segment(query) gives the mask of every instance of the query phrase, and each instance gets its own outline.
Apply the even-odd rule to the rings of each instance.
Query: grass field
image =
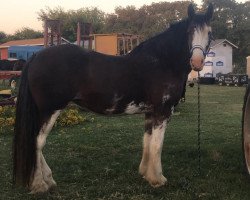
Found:
[[[201,86],[201,118],[202,122],[201,147],[201,174],[197,175],[198,166],[197,151],[197,111],[196,96],[197,88],[187,88],[187,97],[186,102],[180,105],[178,109],[180,113],[173,116],[167,128],[162,157],[164,175],[168,178],[168,185],[154,190],[138,173],[138,169],[142,152],[142,139],[144,127],[143,115],[108,117],[99,116],[89,113],[83,113],[83,115],[94,119],[80,125],[63,128],[56,127],[49,136],[44,151],[46,159],[53,172],[54,177],[59,187],[47,194],[33,196],[28,194],[26,190],[21,188],[12,188],[11,179],[11,151],[12,131],[8,129],[0,129],[0,199],[6,200],[11,199],[97,199],[111,199],[115,200],[124,199],[140,200],[153,199],[193,200],[198,199],[225,199],[250,200],[250,180],[244,173],[243,159],[241,145],[241,116],[245,87]]]

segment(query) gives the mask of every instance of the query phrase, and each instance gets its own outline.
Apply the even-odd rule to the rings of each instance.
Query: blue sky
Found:
[[[133,5],[138,8],[144,4],[148,5],[154,2],[162,2],[166,0],[10,0],[6,1],[1,1],[0,24],[0,31],[4,31],[6,33],[11,34],[23,27],[28,27],[37,30],[42,30],[42,22],[37,20],[39,10],[47,7],[54,8],[59,6],[66,10],[75,10],[84,7],[97,7],[101,10],[107,13],[111,13],[114,12],[115,7],[120,6],[125,7],[128,5]],[[201,0],[194,0],[197,4],[201,4]],[[247,0],[236,0],[239,2],[244,2]],[[166,1],[172,2],[176,0],[168,0]]]

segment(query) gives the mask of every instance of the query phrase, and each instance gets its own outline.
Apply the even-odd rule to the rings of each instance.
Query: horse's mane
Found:
[[[183,40],[188,39],[185,37],[187,34],[187,30],[189,23],[189,19],[185,19],[178,22],[173,23],[164,31],[144,41],[133,50],[132,50],[130,54],[134,55],[142,52],[142,51],[147,54],[148,53],[155,53],[159,54],[160,52],[158,51],[163,51],[167,48],[171,47],[171,51],[175,51],[176,52],[183,48]]]

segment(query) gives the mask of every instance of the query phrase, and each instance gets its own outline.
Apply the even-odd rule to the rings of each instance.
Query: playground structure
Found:
[[[77,45],[80,46],[84,46],[84,43],[88,42],[87,48],[90,50],[92,50],[92,37],[90,36],[92,33],[92,24],[90,23],[84,23],[78,22],[77,25]]]
[[[139,40],[140,36],[138,35],[123,33],[98,34],[93,34],[92,31],[92,25],[89,23],[81,23],[79,22],[77,26],[77,45],[83,47],[87,49],[106,54],[111,55],[124,55],[128,53],[135,47],[139,45]]]
[[[59,20],[46,19],[44,22],[44,46],[45,48],[49,46],[60,45],[61,43],[61,21]]]

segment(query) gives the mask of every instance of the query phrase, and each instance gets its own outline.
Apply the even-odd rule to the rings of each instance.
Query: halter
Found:
[[[205,51],[203,47],[200,45],[195,45],[191,48],[190,52],[192,56],[194,50],[196,49],[200,49],[202,52],[204,57],[205,57],[208,51]],[[209,48],[208,47],[208,49],[209,49]]]
[[[196,45],[192,46],[191,51],[190,49],[191,56],[193,53],[194,49],[200,49],[202,52],[204,57],[206,57],[206,56],[210,49],[211,41],[215,41],[214,40],[213,36],[211,32],[207,33],[209,34],[209,39],[207,47],[206,45],[206,50],[200,45]]]

